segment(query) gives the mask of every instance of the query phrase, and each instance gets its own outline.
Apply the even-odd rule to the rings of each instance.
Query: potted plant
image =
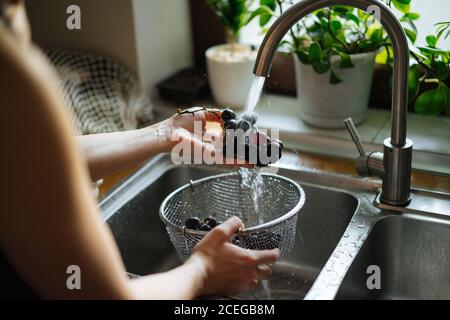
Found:
[[[410,68],[409,75],[409,98],[411,103],[414,103],[415,110],[418,114],[435,116],[442,115],[450,116],[450,91],[447,84],[448,83],[450,68],[450,51],[438,48],[439,42],[442,38],[448,38],[450,35],[450,22],[441,22],[436,24],[437,29],[435,35],[428,35],[426,38],[426,46],[418,46],[420,47],[411,46],[410,53],[415,62]],[[416,33],[411,30],[410,38],[414,46],[416,39]]]
[[[450,67],[450,52],[446,50],[439,48],[439,41],[450,36],[450,21],[435,23],[436,33],[425,36],[426,46],[416,46],[418,32],[415,22],[421,16],[417,13],[411,12],[412,0],[403,0],[401,1],[385,1],[390,7],[395,6],[403,15],[400,20],[403,22],[405,32],[410,41],[410,54],[413,62],[409,71],[409,101],[416,113],[424,115],[443,115],[450,116],[450,91],[448,86]],[[392,48],[390,44],[390,39],[385,39],[388,43],[383,51],[377,58],[378,63],[383,64],[392,65],[393,59]]]
[[[255,0],[207,0],[208,4],[221,21],[227,31],[228,43],[212,47],[206,51],[208,74],[210,84],[215,101],[222,106],[228,106],[238,110],[244,107],[254,77],[252,73],[257,54],[257,51],[252,46],[239,43],[239,35],[242,28],[249,24],[253,19],[259,16],[267,16],[269,21],[272,13],[268,6],[262,5],[254,9]]]
[[[294,57],[300,118],[305,122],[312,125],[327,128],[340,128],[344,126],[344,120],[351,116],[356,123],[363,121],[367,113],[370,95],[376,55],[385,44],[385,34],[382,27],[372,15],[352,7],[346,6],[335,6],[318,10],[301,21],[292,29],[282,45],[292,53]],[[281,15],[286,6],[292,4],[293,0],[273,0]]]
[[[316,11],[290,31],[288,38],[282,43],[294,56],[295,61],[298,98],[300,106],[300,116],[305,122],[318,126],[330,128],[341,127],[344,119],[351,116],[357,123],[363,120],[368,107],[375,55],[377,63],[393,65],[393,52],[390,40],[383,28],[372,16],[360,10],[344,6],[336,6],[331,8]],[[418,32],[415,22],[421,15],[411,11],[411,0],[382,0],[390,7],[397,10],[411,44],[411,57],[414,62],[409,71],[409,98],[417,113],[431,115],[450,114],[450,93],[448,86],[450,63],[450,53],[438,47],[439,39],[450,37],[450,22],[441,22],[436,24],[436,34],[426,36],[427,46],[415,47]],[[268,8],[278,7],[281,15],[284,8],[292,4],[293,0],[261,0]]]

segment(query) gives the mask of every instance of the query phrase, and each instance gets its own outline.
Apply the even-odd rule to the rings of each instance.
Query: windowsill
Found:
[[[298,150],[349,159],[358,156],[356,148],[346,129],[321,129],[303,123],[298,116],[297,99],[292,97],[273,95],[268,95],[261,100],[258,108],[259,120],[258,124],[262,128],[279,128],[282,140],[290,147]],[[408,138],[414,142],[413,169],[450,175],[450,118],[427,117],[414,114],[408,114]],[[370,109],[367,119],[358,126],[358,131],[366,151],[383,151],[383,141],[391,135],[390,111]]]
[[[293,97],[274,95],[265,95],[260,102],[257,109],[259,117],[258,124],[259,128],[279,129],[282,140],[287,146],[300,152],[305,152],[347,159],[355,158],[358,154],[356,149],[346,129],[321,129],[303,123],[298,116],[297,99]],[[431,172],[439,174],[450,175],[450,118],[427,117],[414,114],[408,114],[408,138],[414,142],[413,169],[427,172]],[[383,140],[391,136],[390,111],[370,109],[367,119],[358,126],[358,131],[366,151],[383,151]],[[155,110],[163,117],[172,116],[180,106],[160,101],[154,101]],[[199,105],[209,104],[211,103],[199,103]]]

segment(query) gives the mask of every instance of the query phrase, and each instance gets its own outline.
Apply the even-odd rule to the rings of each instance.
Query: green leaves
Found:
[[[420,86],[420,66],[417,64],[410,67],[408,75],[409,95],[409,101],[413,101],[417,96],[419,94]]]
[[[416,32],[415,32],[409,29],[405,28],[404,29],[407,36],[410,40],[412,43],[413,44],[415,43],[417,39],[417,35]]]
[[[318,61],[322,60],[323,56],[323,52],[321,47],[319,43],[315,42],[311,44],[309,48],[309,54],[310,58],[314,61]]]
[[[377,44],[382,42],[383,40],[383,30],[381,29],[376,29],[372,34],[370,38],[373,41],[371,42],[377,43]]]
[[[426,38],[426,41],[429,47],[434,48],[436,48],[437,42],[438,41],[436,36],[432,35],[428,35]]]
[[[297,50],[296,53],[299,59],[303,64],[307,64],[308,65],[312,63],[312,61],[309,55],[309,53],[302,50]]]
[[[326,73],[329,69],[329,63],[324,61],[323,60],[324,57],[322,48],[319,43],[315,42],[310,45],[310,46],[308,50],[309,58],[310,58],[312,62],[312,66],[315,71],[320,74]]]
[[[359,27],[360,25],[360,20],[358,16],[351,12],[347,12],[345,16],[347,20],[352,21]]]
[[[434,25],[437,27],[437,39],[439,40],[445,32],[445,34],[444,38],[447,39],[450,35],[450,21],[448,22],[441,22]]]
[[[337,75],[334,71],[334,70],[331,69],[330,80],[329,82],[332,84],[338,84],[342,82],[342,81]]]
[[[449,101],[450,95],[448,87],[444,83],[440,82],[437,88],[426,92],[419,96],[417,100],[415,105],[415,109],[418,114],[435,116],[439,115],[445,111],[449,115]]]
[[[312,64],[313,69],[317,72],[317,73],[322,74],[326,73],[330,68],[328,63],[321,61],[313,61]]]
[[[438,44],[439,40],[450,27],[450,22],[444,22],[435,25],[437,26],[436,35],[427,35],[426,40],[427,46],[415,48],[411,48],[411,54],[418,64],[410,68],[409,77],[409,82],[410,98],[418,97],[415,103],[415,109],[417,113],[425,115],[432,115],[436,116],[444,113],[450,117],[450,93],[448,88],[444,81],[449,77],[450,65],[450,55],[449,51],[438,48]],[[419,95],[420,86],[423,82],[430,83],[436,83],[437,87],[433,89],[426,91]]]
[[[337,34],[342,28],[342,23],[340,21],[336,20],[332,20],[329,22],[331,30],[333,34]]]
[[[403,13],[407,13],[410,12],[410,6],[411,0],[392,0],[392,3],[396,9]]]
[[[268,24],[274,15],[274,11],[276,10],[277,4],[276,0],[260,0],[260,2],[261,8],[265,8],[271,10],[268,12],[261,12],[259,20],[259,24],[262,28],[263,27]]]
[[[340,66],[340,67],[345,69],[346,68],[353,68],[354,66],[351,59],[350,55],[340,52],[338,53],[341,59]]]
[[[402,22],[405,22],[409,20],[412,21],[418,20],[421,16],[421,15],[417,13],[407,12],[409,13],[405,13],[403,17],[401,19]]]
[[[271,19],[275,15],[274,11],[276,8],[276,0],[260,0],[260,7],[254,10],[250,10],[251,7],[255,0],[207,0],[207,4],[216,14],[229,33],[232,41],[236,41],[241,30],[244,27],[257,17],[260,17],[260,24],[263,28]]]

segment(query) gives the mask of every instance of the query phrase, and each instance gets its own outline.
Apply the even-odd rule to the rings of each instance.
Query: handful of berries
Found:
[[[228,108],[222,111],[222,119],[224,123],[225,134],[223,144],[223,154],[227,157],[244,160],[259,167],[265,167],[280,160],[284,146],[280,140],[272,140],[265,134],[259,131],[256,125],[258,118],[255,113],[244,114],[241,119],[238,119],[236,113]]]

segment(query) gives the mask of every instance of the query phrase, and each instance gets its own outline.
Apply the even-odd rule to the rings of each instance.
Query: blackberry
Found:
[[[275,139],[271,141],[277,143],[281,146],[281,149],[284,149],[284,144],[281,140]]]
[[[253,113],[249,113],[242,116],[242,119],[248,121],[251,125],[255,125],[257,123],[258,117],[256,113],[252,112]]]
[[[282,156],[282,149],[281,145],[277,142],[271,142],[268,146],[268,156],[270,159],[272,164],[280,160]]]
[[[236,113],[230,109],[226,109],[222,111],[222,120],[225,122],[236,119]]]
[[[202,224],[199,229],[199,231],[201,231],[208,232],[212,230],[212,228],[207,224]]]
[[[200,219],[196,217],[190,217],[192,218],[188,218],[185,222],[185,227],[192,230],[199,230],[200,226],[201,228],[202,223]]]
[[[238,129],[242,129],[245,133],[246,132],[252,128],[252,124],[246,120],[241,120],[238,124]]]
[[[231,120],[227,120],[224,125],[224,129],[227,130],[236,130],[238,126],[238,122],[234,119],[229,119]]]
[[[215,219],[211,217],[206,217],[208,218],[205,218],[203,222],[204,222],[204,224],[208,225],[212,229],[219,225],[220,223],[217,222],[216,219]]]

